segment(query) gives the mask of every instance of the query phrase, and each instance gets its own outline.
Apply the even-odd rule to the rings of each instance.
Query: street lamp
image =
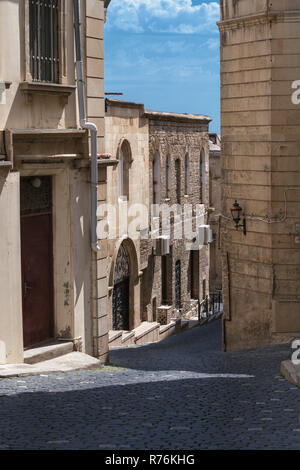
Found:
[[[243,227],[243,232],[245,236],[246,234],[246,220],[244,212],[243,215],[243,219],[242,224],[239,224],[243,210],[236,200],[231,209],[231,211],[232,217],[235,224],[235,227],[237,231],[239,227]]]

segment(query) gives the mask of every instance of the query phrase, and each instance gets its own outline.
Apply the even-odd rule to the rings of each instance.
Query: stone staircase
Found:
[[[140,345],[155,342],[159,340],[159,332],[160,324],[156,322],[142,322],[138,327],[131,331],[126,331],[122,330],[118,331],[109,331],[109,347],[119,347],[133,345]]]
[[[222,317],[222,312],[218,312],[217,314],[209,316],[206,318],[201,318],[200,323],[197,316],[192,316],[188,319],[178,318],[173,318],[166,326],[156,322],[143,322],[138,327],[131,331],[126,331],[122,330],[118,331],[109,331],[109,347],[121,347],[135,345],[141,345],[161,341],[174,334],[180,333],[216,320]]]
[[[122,330],[118,331],[109,331],[109,347],[121,347],[135,345],[141,345],[161,341],[172,335],[185,331],[205,323],[209,320],[199,322],[197,317],[192,317],[186,320],[178,318],[171,319],[171,322],[166,325],[162,325],[156,322],[143,322],[138,327],[131,331],[126,331]]]
[[[37,347],[30,349],[24,351],[24,363],[29,364],[34,364],[42,362],[56,358],[73,352],[74,349],[73,342],[54,342],[43,346]]]
[[[0,365],[0,378],[22,377],[40,375],[46,375],[54,373],[72,372],[76,371],[102,367],[100,360],[81,352],[74,351],[74,347],[73,342],[61,341],[43,345],[24,351],[24,363],[16,364],[10,364]]]

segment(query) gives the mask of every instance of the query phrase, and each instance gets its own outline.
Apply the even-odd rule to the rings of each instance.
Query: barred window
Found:
[[[170,160],[170,156],[168,153],[166,161],[166,198],[170,198],[171,180],[171,171]]]
[[[205,185],[206,171],[205,158],[205,154],[204,149],[201,149],[200,158],[200,166],[199,170],[200,176],[200,203],[204,204],[205,202]]]
[[[178,159],[175,161],[175,165],[176,183],[176,201],[179,205],[181,202],[181,163],[180,159]]]
[[[186,154],[185,159],[185,195],[187,195],[189,194],[190,176],[190,163],[189,156],[190,155]]]
[[[59,79],[59,0],[29,0],[29,7],[30,31],[30,63],[31,73],[33,81],[43,82],[58,83]]]

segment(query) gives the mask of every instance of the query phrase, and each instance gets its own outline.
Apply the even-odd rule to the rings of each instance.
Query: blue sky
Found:
[[[106,92],[122,92],[125,100],[145,103],[146,109],[162,111],[205,114],[213,118],[210,129],[213,132],[219,132],[220,123],[219,114],[219,34],[216,22],[219,18],[219,2],[208,0],[111,0],[105,28]]]

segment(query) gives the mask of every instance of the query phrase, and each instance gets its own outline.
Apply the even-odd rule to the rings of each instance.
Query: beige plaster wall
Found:
[[[0,169],[0,278],[0,364],[10,363],[23,362],[23,346],[22,313],[21,278],[20,243],[20,204],[19,181],[19,173],[8,173]]]
[[[110,154],[112,158],[119,159],[120,146],[124,140],[127,140],[131,147],[132,160],[129,171],[129,193],[128,208],[135,204],[143,204],[149,209],[149,135],[148,122],[141,114],[141,108],[133,104],[122,105],[112,104],[108,106],[108,108],[105,119],[105,144],[106,153]],[[127,242],[129,255],[133,264],[134,279],[131,288],[132,294],[131,303],[131,329],[137,327],[141,322],[140,281],[139,273],[140,259],[140,239]],[[107,201],[119,210],[119,166],[108,167],[107,186]],[[113,278],[111,275],[114,269],[114,262],[121,242],[120,238],[124,234],[119,234],[117,240],[110,240],[108,243],[108,251],[109,255],[108,266],[108,271],[111,281],[110,288],[113,288]],[[112,289],[110,289],[110,295],[108,304],[109,312],[108,322],[110,330],[112,327]],[[141,229],[147,228],[147,219],[145,225]]]
[[[66,105],[58,94],[41,95],[35,91],[32,95],[32,99],[29,103],[27,96],[20,88],[20,83],[24,81],[31,81],[27,56],[29,40],[29,32],[26,13],[27,3],[23,0],[15,1],[0,0],[0,80],[12,82],[11,86],[6,92],[6,105],[1,105],[0,124],[0,129],[9,128],[76,128],[76,90],[74,89]],[[73,18],[73,3],[68,0],[63,0],[65,11],[63,17],[62,26],[66,50],[64,54],[64,76],[61,76],[61,83],[69,85],[75,85]]]
[[[73,339],[80,338],[79,346],[83,351],[107,360],[108,348],[107,331],[99,341],[98,310],[107,297],[107,290],[97,293],[97,255],[91,252],[90,239],[90,169],[84,165],[74,168],[72,160],[68,163],[49,162],[23,163],[15,161],[13,171],[9,173],[0,169],[0,236],[6,242],[1,244],[3,253],[0,271],[9,271],[10,277],[6,274],[6,281],[0,285],[0,304],[6,307],[0,313],[0,340],[6,343],[7,361],[20,363],[23,359],[22,314],[21,295],[20,239],[19,181],[19,171],[23,176],[38,175],[53,175],[53,219],[55,332],[57,336]],[[28,65],[28,2],[23,0],[0,0],[0,81],[11,82],[5,94],[6,104],[0,106],[0,131],[7,128],[26,129],[74,129],[79,127],[75,72],[73,14],[73,1],[61,0],[61,62],[60,85],[69,86],[69,99],[62,99],[58,86],[55,93],[40,93],[39,83],[29,97],[20,87],[24,81],[32,82]],[[104,151],[104,0],[82,0],[82,34],[87,96],[87,118],[98,125],[99,132],[99,153]],[[61,154],[74,154],[74,142],[69,135],[69,140],[61,144]],[[44,142],[31,147],[32,153],[47,155]],[[100,171],[99,181],[106,180],[106,168]],[[0,135],[1,158],[5,157],[4,146]],[[15,221],[7,227],[1,222],[6,219]],[[5,347],[0,343],[0,362]],[[8,240],[15,244],[11,252]]]

